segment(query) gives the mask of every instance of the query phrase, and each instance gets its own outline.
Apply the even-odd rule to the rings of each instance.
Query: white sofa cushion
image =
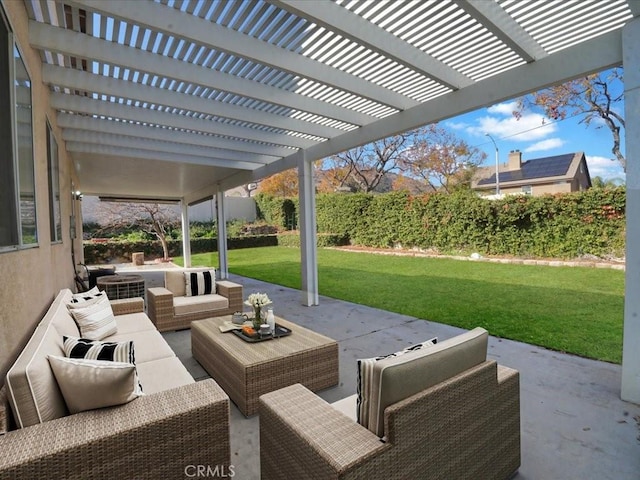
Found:
[[[61,357],[49,355],[48,359],[66,403],[68,409],[71,414],[89,410],[128,403],[142,394],[139,383],[135,365],[129,363]]]
[[[139,364],[137,364],[137,370],[140,381],[144,388],[144,393],[147,395],[166,390],[179,387],[188,384],[196,382],[181,362],[178,357],[168,357]]]
[[[331,403],[331,406],[338,411],[342,413],[352,420],[352,421],[357,422],[357,393],[352,395],[344,398],[335,402]]]
[[[67,412],[65,401],[60,391],[47,359],[47,354],[63,356],[64,352],[62,346],[63,334],[78,335],[78,331],[68,311],[66,305],[71,297],[71,291],[66,289],[60,292],[43,318],[38,325],[21,353],[7,373],[6,380],[8,397],[17,426],[22,428],[65,416]]]
[[[138,364],[163,358],[175,357],[175,354],[159,332],[156,330],[151,331],[146,331],[126,333],[127,334],[119,333],[108,338],[107,340],[113,342],[121,342],[132,341],[135,345],[135,350],[136,364]]]
[[[173,301],[174,305],[174,315],[180,315],[224,309],[228,308],[229,304],[229,300],[227,298],[217,294],[213,294],[211,295],[202,295],[194,297],[174,297]]]
[[[135,313],[123,314],[115,316],[118,334],[122,334],[125,335],[130,333],[146,331],[157,331],[153,323],[145,313],[141,312],[137,312]]]
[[[384,410],[389,406],[437,384],[485,361],[487,352],[488,332],[480,327],[429,347],[407,352],[401,355],[391,356],[373,362],[368,373],[367,383],[361,387],[363,399],[367,406],[365,415],[360,415],[357,421],[379,436],[384,437]],[[360,404],[357,412],[362,412]]]

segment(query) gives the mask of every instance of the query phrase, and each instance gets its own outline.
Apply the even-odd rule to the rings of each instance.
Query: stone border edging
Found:
[[[444,258],[465,261],[480,261],[492,263],[530,265],[560,267],[574,267],[597,268],[620,270],[625,271],[625,262],[620,262],[577,260],[568,261],[556,260],[530,259],[486,257],[480,256],[476,258],[469,256],[443,255],[418,251],[410,251],[398,249],[385,249],[365,248],[343,247],[326,247],[331,249],[359,253],[370,253],[382,255],[410,256],[430,258]]]

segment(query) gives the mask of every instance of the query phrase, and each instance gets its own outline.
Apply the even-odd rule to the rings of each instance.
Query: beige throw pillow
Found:
[[[362,425],[377,433],[377,427],[371,427],[371,425],[376,419],[378,414],[377,409],[379,403],[376,398],[379,389],[379,385],[374,378],[374,374],[377,363],[386,359],[399,357],[408,353],[418,351],[432,346],[437,344],[438,338],[434,338],[406,348],[400,351],[390,354],[367,359],[358,359],[357,364],[358,368],[357,373],[357,421]]]
[[[48,359],[68,409],[71,414],[94,409],[118,405],[127,403],[142,395],[139,384],[135,366],[128,363],[97,360],[77,359],[49,355]]]
[[[117,324],[109,300],[104,294],[97,302],[86,307],[69,309],[78,325],[81,337],[92,340],[101,340],[113,334],[117,333]]]

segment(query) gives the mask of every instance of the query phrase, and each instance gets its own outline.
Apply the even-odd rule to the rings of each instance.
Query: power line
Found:
[[[551,120],[540,125],[508,135],[500,137],[498,137],[498,140],[502,140],[510,138],[532,131],[551,125],[576,117],[583,113],[575,113],[575,114],[559,119],[555,120]],[[476,147],[487,144],[489,144],[492,142],[483,142],[480,144],[476,145]]]

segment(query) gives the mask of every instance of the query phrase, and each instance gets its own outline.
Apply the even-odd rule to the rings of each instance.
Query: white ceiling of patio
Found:
[[[292,0],[219,1],[207,0],[113,1],[89,0],[27,0],[30,44],[40,51],[53,108],[85,194],[193,200],[295,166],[298,158],[317,159],[393,134],[447,118],[621,63],[621,27],[640,12],[640,2],[633,0],[437,0],[426,1]]]

